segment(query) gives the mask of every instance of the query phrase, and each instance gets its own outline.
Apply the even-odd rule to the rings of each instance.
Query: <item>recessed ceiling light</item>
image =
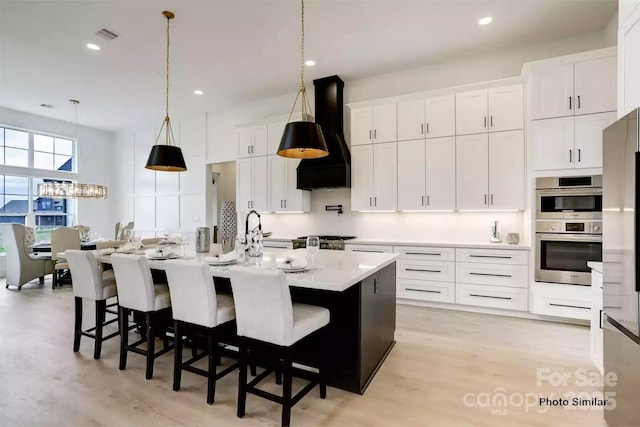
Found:
[[[305,63],[306,66],[313,66],[317,63],[313,60],[306,60]]]
[[[194,90],[194,94],[199,95],[203,95],[204,92],[201,90]]]
[[[478,21],[479,26],[480,25],[486,25],[490,24],[493,20],[494,19],[490,16],[487,16],[482,18]]]
[[[92,43],[87,43],[86,46],[88,48],[95,51],[99,51],[101,49],[100,46],[97,45]]]
[[[39,105],[41,106],[41,107],[50,109],[53,108],[54,108],[54,106],[50,104],[44,103]]]

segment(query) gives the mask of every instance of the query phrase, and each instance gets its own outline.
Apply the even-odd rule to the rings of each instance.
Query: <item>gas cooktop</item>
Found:
[[[354,239],[357,237],[353,236],[341,236],[323,235],[319,235],[320,243],[320,249],[343,250],[345,249],[345,245],[344,241]],[[294,240],[293,241],[293,249],[306,248],[306,240],[308,236],[301,236]]]
[[[318,235],[319,239],[328,241],[331,240],[333,241],[338,240],[349,240],[357,238],[354,236],[343,236],[323,235]],[[306,240],[308,236],[302,236],[295,239],[298,240]]]

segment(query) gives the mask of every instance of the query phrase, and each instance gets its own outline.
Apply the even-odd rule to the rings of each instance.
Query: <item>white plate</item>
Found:
[[[208,264],[212,266],[221,266],[232,265],[238,263],[238,261],[236,258],[235,260],[223,261],[212,261],[214,260],[207,261]]]
[[[164,255],[156,254],[152,254],[147,256],[148,259],[153,260],[164,260],[180,258],[180,255],[173,253]]]
[[[308,265],[303,267],[298,267],[294,268],[292,267],[276,266],[277,269],[286,272],[302,272],[307,271],[311,269],[311,266]]]

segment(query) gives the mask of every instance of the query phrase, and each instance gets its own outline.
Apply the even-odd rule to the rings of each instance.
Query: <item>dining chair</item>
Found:
[[[118,306],[117,302],[107,304],[108,298],[117,297],[117,289],[114,277],[103,278],[95,256],[91,251],[84,251],[76,249],[69,249],[64,252],[69,268],[74,279],[73,289],[75,304],[75,318],[73,351],[78,353],[82,336],[86,336],[94,339],[94,359],[99,359],[101,355],[102,342],[119,335],[118,331],[103,337],[103,327],[118,321],[118,311],[109,310],[110,307]],[[95,326],[85,331],[82,330],[83,299],[87,299],[95,302]],[[115,314],[115,318],[106,321],[106,313]]]
[[[35,232],[33,228],[16,223],[7,223],[5,224],[0,224],[0,233],[7,257],[6,289],[13,285],[20,291],[23,285],[39,277],[40,284],[44,283],[44,276],[52,272],[50,257],[40,257],[30,253],[30,242],[35,241]]]
[[[122,223],[119,230],[119,234],[116,236],[116,240],[128,240],[129,236],[129,235],[132,231],[134,227],[134,222],[132,221],[125,225],[123,227]]]
[[[127,355],[129,351],[146,356],[146,379],[152,379],[155,359],[173,349],[173,345],[169,345],[166,334],[167,324],[171,317],[171,301],[168,285],[164,284],[154,285],[149,264],[144,256],[115,253],[109,257],[114,271],[118,289],[120,327],[121,339],[119,370],[126,369]],[[129,320],[127,315],[131,312],[143,317],[147,326],[141,330],[142,335],[141,339],[131,344],[128,343]],[[155,337],[163,340],[164,345],[162,350],[155,352]],[[138,347],[145,342],[147,346],[145,351]]]
[[[226,337],[235,336],[235,312],[233,300],[231,296],[216,293],[213,278],[208,264],[192,261],[176,260],[165,262],[165,269],[171,294],[175,339],[174,366],[174,376],[173,391],[180,391],[182,370],[201,375],[207,377],[207,401],[210,405],[214,403],[216,381],[236,370],[238,363],[232,364],[216,374],[216,365],[222,352],[219,343]],[[182,353],[183,347],[183,335],[203,334],[207,339],[207,350],[200,354],[193,354],[189,360],[183,361]],[[208,371],[194,367],[193,364],[208,354]]]
[[[282,405],[282,426],[289,426],[292,407],[318,384],[322,400],[326,397],[325,365],[323,328],[330,322],[330,312],[326,308],[292,302],[287,279],[282,271],[253,270],[249,271],[231,271],[230,277],[236,313],[237,333],[239,340],[239,378],[237,416],[241,418],[245,415],[246,394],[250,393],[278,403]],[[309,337],[317,346],[316,353],[318,374],[293,367],[296,348],[307,340]],[[282,373],[283,394],[279,396],[257,388],[258,384],[274,370]],[[252,363],[259,359],[258,364],[268,367],[247,384],[247,370],[250,352]],[[292,397],[292,378],[294,373],[310,382]]]
[[[69,249],[80,250],[81,246],[80,237],[80,232],[77,228],[67,227],[60,227],[52,230],[50,234],[51,238],[51,256],[53,272],[52,288],[56,288],[58,286],[58,282],[64,271],[69,270],[69,265],[65,259],[58,259],[58,254],[64,252]]]

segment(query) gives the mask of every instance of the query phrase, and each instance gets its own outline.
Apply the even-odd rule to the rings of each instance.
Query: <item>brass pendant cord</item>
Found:
[[[310,104],[308,98],[306,94],[306,88],[304,82],[305,56],[304,48],[305,36],[305,24],[304,20],[305,12],[304,0],[301,0],[301,48],[300,46],[301,54],[301,66],[300,87],[296,97],[289,116],[288,121],[289,122],[297,104],[299,98],[302,97],[301,103],[302,105],[302,121],[306,120],[306,114],[310,114],[311,110]]]
[[[170,53],[170,20],[174,18],[173,12],[162,12],[167,19],[166,33],[167,37],[166,50],[166,77],[165,84],[166,82],[165,99],[165,119],[157,136],[155,144],[157,144],[163,129],[166,127],[165,134],[165,141],[166,145],[175,145],[175,141],[169,116],[169,75]]]

